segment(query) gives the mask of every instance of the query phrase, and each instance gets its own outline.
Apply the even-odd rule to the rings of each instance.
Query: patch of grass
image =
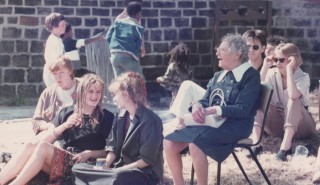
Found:
[[[26,104],[25,99],[19,96],[16,96],[16,97],[9,99],[7,103],[5,103],[9,106],[19,106],[24,105]]]

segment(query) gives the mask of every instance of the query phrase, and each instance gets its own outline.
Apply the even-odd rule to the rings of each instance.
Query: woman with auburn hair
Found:
[[[11,160],[9,162],[0,173],[0,185],[7,184],[11,179],[15,179],[9,185],[18,185],[30,183],[30,180],[38,180],[32,178],[42,171],[49,175],[49,181],[45,183],[52,183],[59,184],[64,183],[71,184],[71,168],[76,163],[95,162],[96,158],[107,156],[104,148],[106,144],[106,140],[111,130],[114,115],[110,112],[101,108],[104,85],[103,81],[99,76],[92,74],[88,74],[83,77],[77,89],[77,93],[78,99],[76,105],[67,107],[62,109],[53,122],[55,128],[48,130],[43,133],[43,141],[35,145],[25,145],[21,153]],[[62,139],[66,142],[61,149],[51,144],[58,139]]]
[[[287,155],[291,155],[292,151],[291,147],[293,138],[306,138],[316,133],[316,124],[308,110],[309,100],[309,96],[310,78],[308,74],[302,71],[300,67],[303,62],[298,47],[292,43],[283,43],[276,46],[274,56],[268,56],[264,62],[260,73],[261,75],[261,80],[272,84],[274,91],[271,101],[265,127],[264,128],[267,134],[278,137],[283,137],[279,151],[276,155],[276,159],[282,161],[287,161]],[[257,140],[261,133],[261,126],[263,117],[262,113],[258,110],[255,120],[253,131],[253,140]],[[275,63],[276,67],[272,68]]]
[[[113,81],[109,87],[109,91],[113,94],[113,99],[117,104],[120,111],[113,126],[108,145],[106,147],[107,154],[104,166],[98,169],[91,165],[87,164],[76,164],[72,169],[75,176],[75,184],[80,185],[84,184],[97,185],[103,184],[114,185],[155,185],[159,183],[163,173],[163,145],[162,147],[163,138],[162,134],[163,128],[160,118],[146,106],[146,89],[144,80],[141,74],[132,72],[128,72],[122,74]]]

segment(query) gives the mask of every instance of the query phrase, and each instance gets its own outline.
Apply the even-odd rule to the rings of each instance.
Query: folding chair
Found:
[[[253,143],[252,139],[250,138],[246,138],[238,141],[235,147],[236,148],[240,147],[243,148],[247,149],[249,151],[252,158],[254,160],[258,167],[261,173],[269,185],[271,184],[265,172],[257,158],[254,153],[252,149],[253,146],[257,146],[261,143],[263,134],[261,133],[259,138],[257,142]],[[269,106],[273,92],[273,87],[272,89],[271,84],[263,83],[262,84],[260,106],[259,108],[264,114],[261,131],[263,132],[267,115],[269,107]],[[252,184],[249,179],[242,166],[235,152],[233,150],[232,154],[239,167],[249,184]],[[220,185],[221,169],[221,163],[220,161],[217,165],[217,185]],[[194,179],[194,168],[192,164],[191,177],[191,185],[193,185]]]

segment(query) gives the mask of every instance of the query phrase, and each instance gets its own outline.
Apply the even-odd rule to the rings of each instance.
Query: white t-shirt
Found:
[[[46,42],[44,55],[46,64],[49,64],[57,61],[58,58],[64,54],[64,47],[63,42],[61,38],[56,36],[53,34],[51,34],[48,38]]]
[[[54,80],[49,70],[49,65],[52,63],[56,62],[58,58],[64,54],[64,47],[62,39],[59,37],[57,37],[53,34],[51,34],[48,38],[46,42],[44,55],[45,59],[45,63],[46,61],[43,71],[43,79],[47,87],[54,83]]]

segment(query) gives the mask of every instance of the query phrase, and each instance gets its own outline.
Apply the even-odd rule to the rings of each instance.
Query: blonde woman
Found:
[[[106,144],[106,140],[111,130],[114,115],[110,112],[101,108],[104,84],[99,76],[90,74],[84,76],[77,89],[78,100],[76,105],[62,109],[53,122],[56,128],[46,131],[44,141],[35,145],[25,145],[20,153],[7,164],[0,174],[0,185],[7,184],[11,179],[15,179],[9,185],[17,185],[26,184],[42,170],[49,175],[49,183],[55,183],[59,184],[63,182],[71,183],[71,167],[76,163],[82,163],[89,162],[97,158],[106,156],[104,149]],[[63,148],[58,148],[51,144],[59,138],[65,141]],[[39,183],[44,185],[44,182]]]
[[[113,125],[110,141],[106,148],[107,153],[106,162],[102,169],[95,169],[91,166],[87,164],[78,164],[74,166],[72,170],[76,179],[75,184],[80,185],[98,185],[102,184],[115,185],[155,185],[159,183],[163,173],[163,148],[162,144],[163,138],[162,134],[163,128],[160,118],[148,108],[146,106],[146,89],[143,77],[139,73],[127,72],[117,77],[109,87],[109,91],[113,94],[114,101],[118,104],[118,108],[124,110],[119,113],[116,121]]]
[[[273,84],[274,91],[271,102],[265,127],[267,134],[278,137],[283,137],[279,151],[276,155],[276,159],[282,161],[287,161],[287,155],[291,155],[292,151],[291,147],[293,138],[305,138],[316,133],[316,124],[310,113],[308,111],[310,79],[308,74],[302,71],[300,67],[303,62],[298,47],[292,43],[284,43],[279,45],[275,48],[275,52],[274,56],[268,56],[264,62],[260,73],[261,75],[261,80]],[[260,111],[258,112],[255,118],[255,122],[253,130],[254,140],[260,137],[261,131],[262,116]],[[272,68],[275,63],[276,67]]]

